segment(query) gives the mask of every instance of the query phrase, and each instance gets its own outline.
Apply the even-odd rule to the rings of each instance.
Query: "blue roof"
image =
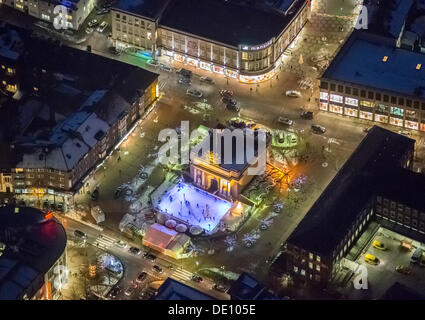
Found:
[[[419,53],[398,48],[395,48],[382,38],[374,36],[370,36],[363,32],[355,32],[343,47],[324,74],[322,78],[341,81],[368,87],[389,91],[403,95],[415,96],[425,98],[425,54]],[[388,57],[386,62],[382,61],[385,56]],[[419,64],[422,66],[418,71],[417,67]]]

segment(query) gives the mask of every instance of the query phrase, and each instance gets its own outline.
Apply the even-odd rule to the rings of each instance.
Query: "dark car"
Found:
[[[141,283],[142,282],[146,279],[147,275],[147,273],[143,271],[144,272],[142,272],[137,276],[136,281],[137,283]]]
[[[220,95],[223,97],[228,96],[226,97],[231,97],[233,96],[233,92],[229,90],[222,89],[221,91],[220,89]]]
[[[135,255],[139,255],[141,252],[141,250],[135,247],[130,247],[129,250],[129,252]]]
[[[83,232],[79,230],[75,230],[74,232],[74,236],[75,236],[82,239],[87,239],[87,235]]]
[[[204,280],[203,279],[202,277],[197,275],[193,275],[191,279],[192,281],[200,283]]]
[[[119,294],[122,290],[120,286],[116,286],[114,287],[110,290],[110,291],[108,295],[109,298],[115,299]]]
[[[322,126],[318,125],[312,125],[311,128],[313,132],[318,134],[322,134],[326,132],[326,128]]]
[[[181,77],[190,78],[192,75],[192,71],[185,69],[181,68],[183,69],[181,69],[178,71],[177,72]]]
[[[154,255],[150,253],[145,253],[143,256],[144,258],[152,261],[155,261],[157,257]]]
[[[311,120],[315,117],[314,116],[313,112],[309,111],[303,111],[301,114],[301,118]]]
[[[227,290],[224,286],[219,284],[215,284],[213,287],[214,290],[221,292],[223,292],[223,293],[227,291]]]
[[[227,96],[223,96],[222,100],[223,104],[224,102],[227,106],[228,104],[236,106],[237,104],[236,98],[235,100],[234,98]]]
[[[230,104],[226,104],[226,108],[231,111],[238,112],[240,111],[240,107],[236,105]]]
[[[97,189],[93,191],[91,195],[91,200],[93,201],[97,201],[99,197],[99,190]]]
[[[154,265],[152,268],[152,270],[158,272],[158,273],[162,273],[163,272],[162,268],[157,265]]]
[[[117,189],[114,193],[114,199],[116,199],[120,198],[122,193],[122,189]]]
[[[116,55],[120,55],[122,53],[114,47],[110,47],[109,50],[112,54]]]
[[[191,82],[190,78],[185,77],[181,77],[178,79],[178,83],[181,84],[186,85],[190,85],[191,83]]]

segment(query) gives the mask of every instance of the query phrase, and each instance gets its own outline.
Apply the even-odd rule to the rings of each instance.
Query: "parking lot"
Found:
[[[398,282],[419,292],[425,287],[425,267],[410,262],[412,256],[416,248],[421,246],[419,242],[411,241],[411,249],[402,246],[402,242],[410,242],[411,240],[389,230],[380,227],[376,234],[362,252],[356,261],[360,265],[366,266],[367,270],[368,288],[364,290],[357,290],[353,288],[353,277],[345,289],[345,293],[349,299],[379,299],[394,283]],[[365,257],[368,253],[374,256],[380,261],[377,265],[365,262]],[[410,274],[406,274],[396,271],[396,266],[404,266],[408,271],[410,268]],[[373,241],[380,241],[386,248],[386,250],[378,249],[373,246]]]

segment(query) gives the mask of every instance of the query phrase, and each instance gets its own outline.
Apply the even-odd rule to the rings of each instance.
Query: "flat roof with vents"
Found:
[[[400,95],[417,96],[415,97],[425,98],[425,68],[420,67],[425,65],[425,54],[394,47],[382,37],[371,35],[361,31],[355,31],[344,45],[323,75],[322,79],[341,81],[357,85],[393,92]]]

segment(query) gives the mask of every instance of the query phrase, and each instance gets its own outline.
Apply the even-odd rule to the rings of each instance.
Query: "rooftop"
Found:
[[[247,46],[264,44],[276,37],[280,34],[304,5],[308,1],[304,0],[286,0],[284,7],[287,7],[288,2],[295,3],[292,10],[286,15],[277,11],[267,10],[262,10],[252,6],[238,4],[233,2],[221,0],[172,0],[160,20],[160,25],[166,27],[171,28],[234,47],[241,45],[248,45]]]
[[[357,31],[349,38],[323,75],[322,78],[333,80],[341,81],[349,83],[410,96],[425,98],[425,54],[396,48],[384,38],[378,36],[370,35],[362,31]]]
[[[131,13],[154,20],[158,19],[160,15],[170,0],[118,0],[116,4],[112,7],[116,10],[118,10]]]
[[[40,288],[34,287],[34,281],[40,276],[46,274],[64,252],[67,240],[65,231],[62,225],[53,218],[46,218],[46,214],[34,208],[8,206],[0,208],[0,242],[6,244],[6,249],[0,257],[0,300],[5,300],[22,299],[25,294],[33,295]]]
[[[341,241],[361,210],[365,208],[367,203],[380,191],[385,183],[380,179],[384,172],[396,170],[406,167],[407,160],[405,155],[413,151],[415,141],[377,126],[374,126],[317,200],[290,236],[288,242],[310,251],[325,255],[331,254],[333,250]],[[406,184],[397,183],[401,187],[396,190],[389,190],[385,192],[400,191],[404,196],[398,195],[405,200],[410,197],[411,188],[400,188]],[[423,203],[420,192],[416,191],[414,196]],[[323,230],[333,230],[327,233]]]
[[[159,289],[157,294],[154,299],[157,300],[216,300],[216,299],[195,289],[175,280],[171,278],[167,278],[164,282]]]

